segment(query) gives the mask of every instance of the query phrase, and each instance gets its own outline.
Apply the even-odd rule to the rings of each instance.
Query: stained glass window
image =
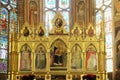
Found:
[[[55,30],[53,29],[52,20],[54,19],[55,15],[56,12],[60,12],[65,20],[66,22],[65,28],[68,33],[69,29],[69,23],[70,9],[70,0],[45,0],[45,8],[44,6],[45,14],[45,24],[47,33],[45,34],[49,35],[48,34],[51,30]]]
[[[49,30],[50,32],[52,29],[52,19],[54,18],[55,12],[51,11],[47,11],[46,14],[45,22],[46,26],[45,24],[47,30],[47,34]]]
[[[6,4],[8,3],[8,0],[1,0],[1,3]]]
[[[112,33],[108,33],[110,34],[106,34],[106,42],[105,40],[106,44],[106,48],[111,48],[112,46]]]
[[[7,62],[5,61],[0,60],[0,73],[6,73],[7,71]]]
[[[107,58],[112,58],[113,57],[112,53],[112,49],[108,49],[110,48],[106,49],[106,54],[107,52],[106,57]]]
[[[56,0],[45,0],[45,7],[50,9],[55,8],[56,4]]]
[[[105,69],[109,72],[112,72],[113,70],[113,66],[110,65],[113,65],[113,60],[111,59],[107,59],[106,62],[107,65],[106,66],[107,68]]]
[[[10,0],[10,5],[15,8],[17,3],[17,0]]]
[[[112,28],[112,9],[111,4],[112,6],[111,0],[96,0],[96,11],[95,9],[96,13],[96,30],[97,34],[95,35],[100,36],[99,32],[100,33],[101,32],[100,27],[104,27],[105,31],[105,45],[106,51],[105,49],[106,53],[106,71],[108,72],[112,72],[113,70],[113,54],[112,56],[113,52],[112,48],[113,42],[112,44],[113,40],[112,41],[113,38],[112,33],[113,35]]]
[[[12,25],[14,21],[15,26],[14,24],[14,27],[16,27],[17,23],[16,25],[17,21],[17,17],[16,10],[17,4],[17,0],[0,0],[0,7],[1,5],[0,10],[0,73],[7,73],[7,67],[8,63],[7,65],[8,61],[7,62],[8,58],[8,52],[9,54],[8,50],[9,52],[8,43],[9,39],[8,38],[9,34],[8,36],[9,33],[8,30],[12,27],[9,25]]]
[[[1,10],[1,25],[0,30],[1,28],[1,34],[5,34],[7,29],[7,25],[8,17],[8,13],[7,9],[3,8],[1,8],[2,12]]]
[[[65,8],[63,9],[69,8],[69,0],[59,0],[60,9],[61,8]]]
[[[96,0],[96,8],[100,8],[102,6],[102,2],[104,1],[101,0]]]
[[[99,36],[100,34],[102,22],[102,13],[100,11],[96,13],[96,27],[97,25],[96,30],[96,35]],[[99,38],[99,37],[98,36],[98,38]]]
[[[1,8],[1,18],[3,19],[7,19],[8,21],[8,12],[6,8]]]
[[[7,34],[7,30],[8,26],[7,28],[8,24],[8,10],[6,8],[2,7],[0,9],[1,10],[0,15],[0,73],[7,73],[7,55],[8,51],[7,53],[8,48],[7,45],[8,45],[8,41],[7,37],[8,35]],[[7,2],[7,1],[6,0],[6,2]],[[3,4],[4,4],[4,3],[3,2]]]
[[[69,12],[64,11],[63,10],[62,15],[66,22],[65,28],[68,32],[69,30]]]
[[[11,32],[15,29],[17,32],[17,28],[15,28],[17,21],[17,15],[15,11],[16,10],[12,10],[10,13],[10,30]]]

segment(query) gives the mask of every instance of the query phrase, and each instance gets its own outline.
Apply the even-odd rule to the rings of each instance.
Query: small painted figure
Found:
[[[62,19],[58,18],[55,20],[55,25],[57,28],[61,28],[63,24],[63,23]]]
[[[44,35],[44,31],[40,26],[38,33],[39,36],[43,36]]]
[[[23,33],[25,37],[29,36],[29,31],[27,27],[26,26],[23,32]]]
[[[63,61],[63,58],[60,52],[60,48],[58,47],[54,47],[54,53],[55,51],[54,55],[55,53],[54,58],[54,65],[62,65]]]

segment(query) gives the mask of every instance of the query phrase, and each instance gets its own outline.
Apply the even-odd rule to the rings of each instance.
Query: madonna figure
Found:
[[[55,26],[58,28],[62,27],[63,23],[62,19],[58,18],[55,20]]]

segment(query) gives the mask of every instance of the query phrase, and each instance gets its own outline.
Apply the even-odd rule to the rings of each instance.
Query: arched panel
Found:
[[[20,71],[30,71],[31,69],[31,48],[26,44],[25,44],[21,47],[20,52]]]
[[[62,40],[58,39],[54,41],[51,46],[50,51],[50,66],[53,67],[66,67],[67,63],[67,51],[66,50],[67,46],[66,45]]]
[[[90,70],[94,71],[97,70],[97,60],[96,49],[94,45],[92,44],[91,44],[87,47],[86,54],[86,69],[92,71]]]
[[[45,47],[41,44],[39,44],[36,49],[35,52],[35,69],[45,69],[46,67],[46,51]]]
[[[83,24],[85,23],[85,2],[83,1],[79,1],[77,5],[77,14],[78,20],[78,24],[84,26]]]
[[[71,56],[71,68],[74,69],[82,69],[82,53],[81,55],[82,52],[81,47],[77,44],[75,44],[72,48],[71,53],[72,51]]]
[[[34,1],[30,1],[29,6],[29,23],[32,25],[36,25],[37,23],[37,3]]]

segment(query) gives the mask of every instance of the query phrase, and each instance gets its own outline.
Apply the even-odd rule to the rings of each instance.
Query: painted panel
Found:
[[[39,45],[36,50],[35,53],[36,53],[35,58],[35,68],[38,69],[45,69],[46,67],[46,53],[45,49],[43,45]]]
[[[82,24],[82,27],[85,22],[85,2],[83,1],[79,1],[77,5],[77,15],[78,19],[76,20],[78,20],[78,24],[81,26]]]
[[[76,44],[77,45],[74,45],[71,52],[72,52],[71,59],[71,68],[74,69],[82,69],[82,57],[81,50],[80,46]]]
[[[97,60],[95,48],[93,45],[90,45],[87,50],[86,55],[86,69],[90,71],[93,70],[91,71],[95,70],[93,71],[97,70]]]
[[[67,63],[67,54],[66,49],[67,51],[66,46],[63,41],[59,40],[58,40],[54,42],[51,47],[50,54],[50,66],[53,67],[66,67]]]
[[[31,51],[30,47],[26,44],[23,46],[22,47],[20,51],[20,70],[23,71],[30,71],[31,69]]]
[[[36,25],[37,23],[37,3],[34,1],[30,1],[29,6],[29,23],[33,25]]]

